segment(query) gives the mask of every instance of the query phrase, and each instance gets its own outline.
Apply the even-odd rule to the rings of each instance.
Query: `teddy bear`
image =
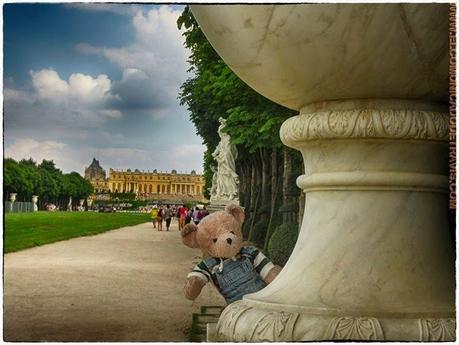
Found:
[[[262,289],[273,280],[281,272],[281,267],[273,264],[260,250],[252,246],[244,246],[242,231],[242,227],[245,217],[243,209],[236,205],[231,204],[226,206],[224,211],[217,211],[203,218],[197,226],[193,224],[187,224],[181,231],[182,242],[192,248],[200,248],[203,252],[204,260],[198,263],[188,275],[184,289],[185,297],[190,300],[196,299],[207,282],[212,282],[228,304],[241,299],[244,295],[256,292]]]

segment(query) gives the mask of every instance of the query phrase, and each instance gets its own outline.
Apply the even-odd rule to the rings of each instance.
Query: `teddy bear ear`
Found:
[[[196,236],[197,232],[198,229],[196,225],[192,224],[186,224],[181,231],[182,242],[187,246],[193,248],[198,248],[199,246],[196,240]]]
[[[234,204],[230,204],[225,207],[225,211],[232,215],[241,225],[243,224],[245,217],[244,210],[240,207]]]

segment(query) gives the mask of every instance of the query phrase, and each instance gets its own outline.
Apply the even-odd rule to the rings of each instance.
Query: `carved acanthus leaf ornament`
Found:
[[[323,139],[348,139],[352,138],[422,140],[446,141],[448,137],[448,124],[449,118],[447,113],[430,111],[408,110],[357,109],[359,110],[327,111],[301,114],[290,118],[283,123],[280,132],[280,137],[284,144],[294,147],[296,143],[312,140]]]

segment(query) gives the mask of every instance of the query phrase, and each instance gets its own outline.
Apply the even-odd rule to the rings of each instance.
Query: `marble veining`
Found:
[[[217,6],[193,5],[192,9],[199,23],[205,28],[204,33],[228,65],[250,86],[265,96],[287,107],[298,110],[304,105],[326,99],[333,100],[363,98],[382,98],[425,99],[433,101],[446,100],[448,89],[447,79],[448,75],[447,61],[448,49],[448,4],[412,4],[315,4],[277,5],[221,5]]]
[[[192,11],[207,38],[226,63],[250,86],[269,99],[301,112],[283,123],[280,133],[283,143],[300,151],[304,161],[304,173],[296,182],[306,193],[304,216],[297,242],[289,260],[275,280],[265,288],[226,308],[217,324],[217,336],[220,341],[280,341],[351,340],[450,341],[455,339],[455,295],[454,250],[447,219],[448,125],[447,105],[448,93],[448,4],[380,4],[217,5],[191,5]]]

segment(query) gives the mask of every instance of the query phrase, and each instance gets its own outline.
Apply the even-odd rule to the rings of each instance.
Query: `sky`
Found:
[[[189,77],[187,59],[190,53],[183,45],[183,38],[175,23],[184,6],[175,5],[102,4],[5,4],[3,8],[4,24],[4,91],[4,155],[18,160],[30,157],[40,163],[42,159],[53,160],[63,172],[77,171],[82,175],[94,156],[104,169],[129,169],[188,172],[194,170],[201,174],[204,148],[185,107],[178,105],[179,86]]]

